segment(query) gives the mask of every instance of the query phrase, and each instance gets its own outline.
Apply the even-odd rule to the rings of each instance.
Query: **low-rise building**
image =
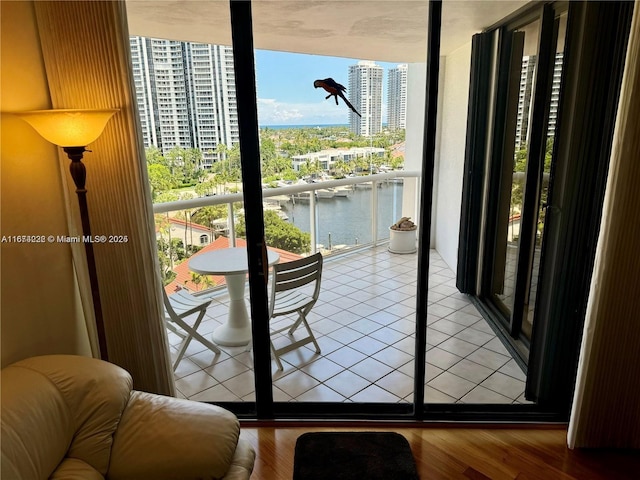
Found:
[[[340,161],[349,162],[358,158],[380,157],[384,157],[386,149],[377,147],[354,147],[347,149],[329,149],[316,152],[312,152],[305,154],[292,156],[292,166],[295,171],[299,171],[302,165],[318,163],[319,167],[325,171],[331,170],[335,162]]]

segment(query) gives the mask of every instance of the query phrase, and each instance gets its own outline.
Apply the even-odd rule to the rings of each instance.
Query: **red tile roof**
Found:
[[[176,278],[165,287],[165,291],[170,294],[181,288],[186,288],[190,291],[194,292],[207,288],[205,285],[192,283],[192,273],[189,269],[188,264],[188,258],[172,269],[177,274]],[[219,249],[229,248],[229,238],[221,236],[211,243],[190,257],[191,258],[200,254]],[[276,252],[280,255],[280,263],[288,262],[302,257],[301,255],[293,253],[273,247],[268,247],[272,250]],[[225,285],[225,280],[224,276],[218,275],[210,275],[209,279],[213,281],[215,286]],[[238,238],[236,241],[236,247],[246,247],[246,240]]]
[[[187,226],[192,229],[201,231],[209,233],[212,232],[210,228],[200,224],[193,222],[187,222],[183,220],[174,217],[170,217],[172,218],[169,218],[170,224],[171,223],[179,225],[183,227],[187,227]]]
[[[186,223],[186,221],[173,217],[168,218],[169,223],[178,225],[185,228],[188,227],[194,230],[200,231],[202,232],[211,233],[211,229],[203,225],[193,222]],[[159,228],[158,222],[155,222],[155,231],[158,232]]]

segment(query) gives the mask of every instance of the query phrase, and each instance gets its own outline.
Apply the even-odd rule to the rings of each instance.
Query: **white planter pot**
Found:
[[[388,250],[393,253],[406,254],[415,253],[417,250],[417,236],[416,234],[417,230],[407,230],[409,231],[396,230],[389,228],[390,236],[390,240]]]

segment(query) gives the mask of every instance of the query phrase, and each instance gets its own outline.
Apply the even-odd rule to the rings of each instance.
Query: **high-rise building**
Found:
[[[555,56],[555,60],[552,84],[548,125],[548,136],[554,136],[557,120],[558,109],[560,90],[561,80],[563,65],[563,52],[557,52]]]
[[[156,146],[166,153],[175,146],[201,149],[203,156],[203,165],[208,168],[218,159],[217,146],[224,143],[229,148],[238,142],[238,125],[232,47],[141,37],[131,37],[130,42],[136,95],[145,147]]]
[[[382,127],[382,94],[383,68],[372,61],[359,61],[357,65],[353,65],[349,67],[349,84],[348,97],[355,108],[361,115],[361,117],[352,112],[350,114],[350,130],[357,135],[370,136],[380,132]]]
[[[518,150],[527,148],[530,119],[532,108],[537,57],[533,55],[523,57],[522,61],[519,91],[518,108],[516,124],[515,149]],[[547,133],[549,137],[554,136],[556,124],[562,71],[563,65],[563,52],[556,52],[555,59],[553,77],[552,81]]]
[[[407,89],[407,78],[408,64],[400,64],[395,68],[388,70],[387,110],[387,125],[389,129],[406,129]]]
[[[533,81],[535,77],[536,65],[537,56],[534,55],[530,56],[524,56],[522,59],[519,93],[517,119],[516,123],[515,144],[516,151],[522,148],[526,148],[528,136],[528,129],[530,121],[530,116],[533,88]]]

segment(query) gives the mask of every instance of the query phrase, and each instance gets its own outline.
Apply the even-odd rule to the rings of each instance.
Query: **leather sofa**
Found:
[[[235,415],[217,406],[132,390],[132,379],[128,372],[118,366],[92,358],[64,355],[51,355],[24,359],[1,370],[1,479],[6,480],[52,480],[101,479],[121,480],[218,479],[232,480],[249,479],[253,468],[256,453],[248,443],[239,438],[240,426]]]

